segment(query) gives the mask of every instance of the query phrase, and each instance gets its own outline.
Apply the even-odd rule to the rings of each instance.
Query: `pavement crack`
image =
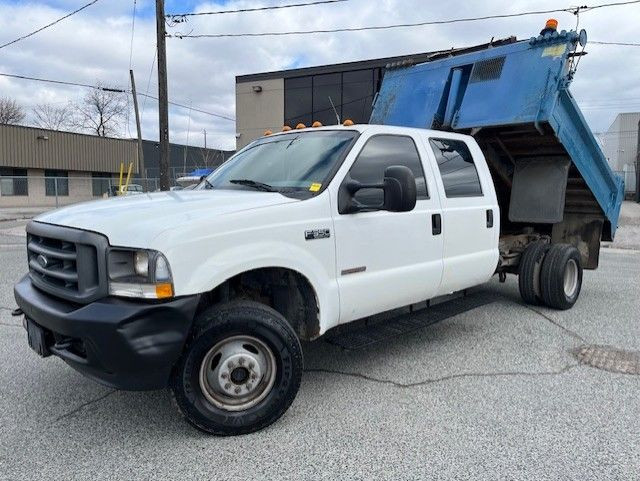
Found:
[[[305,369],[306,372],[331,374],[358,378],[370,382],[389,385],[400,388],[411,388],[466,378],[505,377],[515,377],[519,376],[526,377],[540,377],[561,375],[580,366],[580,364],[569,364],[558,370],[554,371],[528,372],[523,371],[491,372],[467,373],[454,374],[412,383],[400,383],[386,379],[377,378],[360,373],[335,370],[320,368],[313,368]]]
[[[524,307],[533,312],[538,314],[556,327],[560,329],[570,336],[582,342],[582,344],[588,344],[584,337],[572,330],[564,326],[554,319],[546,314],[542,312],[527,304],[523,304]]]
[[[57,417],[54,422],[57,422],[61,420],[72,416],[80,411],[87,406],[98,402],[118,391],[114,389],[94,399],[90,400],[71,410]]]

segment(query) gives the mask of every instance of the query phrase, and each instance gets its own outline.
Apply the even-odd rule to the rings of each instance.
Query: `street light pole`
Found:
[[[159,170],[160,182],[160,190],[167,192],[170,188],[169,165],[169,135],[168,112],[168,94],[167,71],[166,46],[166,28],[164,6],[164,0],[156,0],[157,59],[158,67],[158,87],[159,109],[159,130],[160,152]]]

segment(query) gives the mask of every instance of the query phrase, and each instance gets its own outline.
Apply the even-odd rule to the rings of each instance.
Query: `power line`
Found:
[[[100,0],[94,0],[58,19],[34,31],[4,44],[0,45],[0,49],[8,46],[18,42],[34,35],[44,30],[81,11],[98,2]]]
[[[606,45],[621,46],[640,47],[640,43],[615,42],[597,41],[589,41],[590,46],[591,45],[593,44],[598,45]]]
[[[248,8],[232,10],[226,10],[202,12],[196,12],[172,14],[167,14],[166,17],[173,19],[191,16],[197,16],[214,15],[238,13],[254,12],[259,11],[272,10],[312,6],[324,4],[339,3],[348,1],[350,0],[319,0],[307,3],[299,3],[282,5]]]
[[[171,105],[202,113],[205,114],[216,117],[226,120],[235,122],[235,118],[230,117],[220,114],[215,113],[192,107],[173,101],[167,102]],[[138,93],[137,95],[150,98],[157,101],[159,99],[152,95],[145,93]]]
[[[105,87],[81,83],[48,79],[13,74],[9,74],[0,72],[0,76],[24,80],[28,80],[54,84],[70,86],[74,86],[101,90],[109,92],[120,93],[131,93],[131,90],[117,88]],[[187,106],[178,102],[168,101],[171,105],[192,110],[215,117],[235,122],[235,118],[229,117],[224,115],[211,112],[205,110]],[[158,98],[146,93],[140,93],[139,91],[138,96],[147,97],[158,101]]]
[[[544,10],[521,12],[509,14],[499,14],[476,17],[470,17],[453,19],[386,25],[311,30],[301,31],[269,32],[223,33],[221,34],[181,34],[167,35],[170,37],[181,38],[226,38],[249,37],[304,35],[326,33],[353,32],[418,27],[422,26],[461,23],[480,21],[487,20],[546,14],[565,12],[570,13],[575,13],[576,7],[563,8]],[[582,9],[584,11],[608,7],[640,3],[640,0],[633,0],[625,2],[602,4]]]

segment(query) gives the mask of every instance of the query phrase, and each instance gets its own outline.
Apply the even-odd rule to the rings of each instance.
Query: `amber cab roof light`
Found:
[[[313,129],[314,128],[322,127],[323,125],[322,123],[318,121],[314,121],[312,125]]]
[[[291,126],[285,125],[282,127],[282,131],[285,132],[292,130]]]
[[[347,127],[349,126],[353,126],[354,124],[353,120],[347,119],[343,122],[343,126]]]
[[[301,123],[298,123],[295,128],[298,129],[304,129],[306,128],[305,124]]]

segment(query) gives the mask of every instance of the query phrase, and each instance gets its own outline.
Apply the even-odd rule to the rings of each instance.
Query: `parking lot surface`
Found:
[[[522,305],[514,276],[501,285],[495,279],[481,289],[490,301],[421,329],[398,333],[347,350],[335,337],[304,345],[306,370],[300,391],[290,410],[276,423],[260,433],[232,438],[209,437],[191,428],[174,409],[167,392],[123,392],[105,388],[83,377],[54,357],[41,359],[29,349],[20,319],[9,316],[14,306],[12,286],[27,270],[20,222],[0,227],[0,478],[9,480],[34,479],[417,479],[566,479],[595,480],[640,478],[640,376],[602,370],[580,364],[575,354],[581,346],[610,346],[632,352],[640,351],[640,250],[602,249],[600,269],[585,272],[582,294],[574,309],[562,312]]]

